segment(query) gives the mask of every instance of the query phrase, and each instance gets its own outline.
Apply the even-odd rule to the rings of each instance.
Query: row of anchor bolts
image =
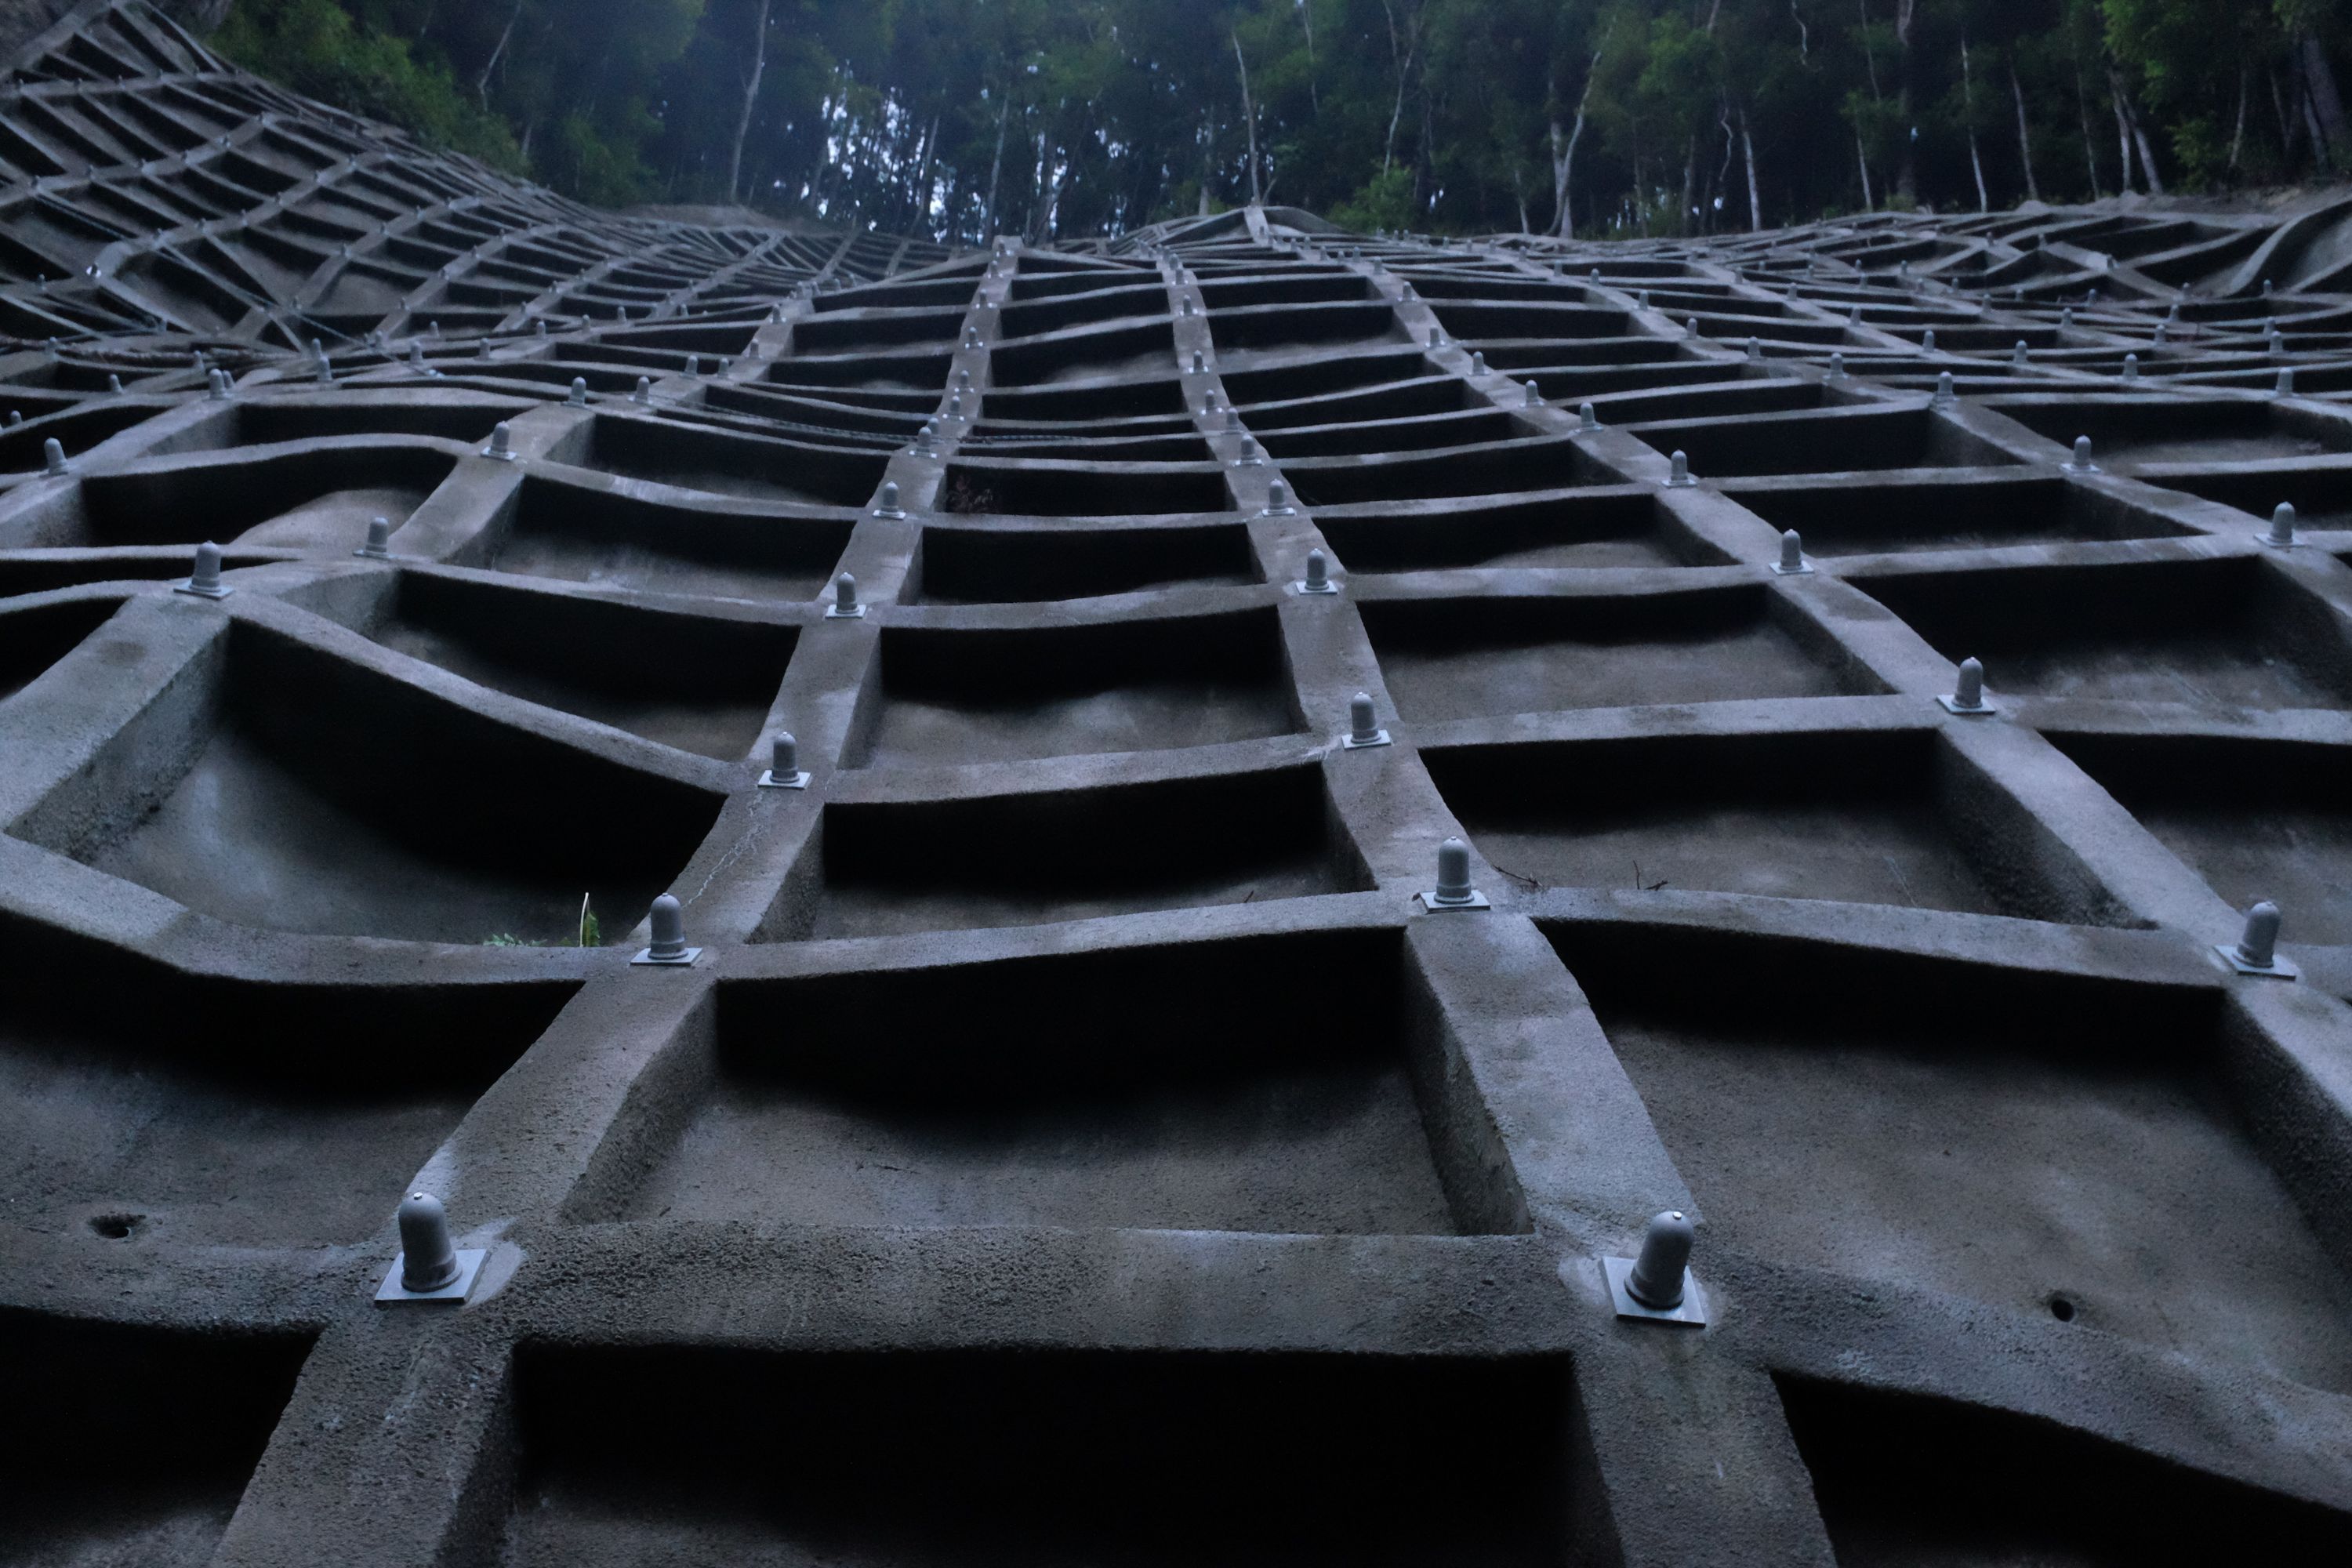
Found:
[[[459,1304],[469,1295],[478,1277],[487,1250],[457,1249],[443,1202],[420,1189],[405,1195],[396,1214],[401,1250],[376,1294],[380,1305],[406,1302]],[[1636,1259],[1610,1259],[1603,1268],[1619,1295],[1619,1316],[1704,1325],[1704,1301],[1689,1269],[1696,1232],[1684,1212],[1668,1209],[1650,1219]]]
[[[2269,531],[2255,536],[2263,543],[2275,548],[2293,548],[2296,545],[2295,528],[2297,518],[2296,509],[2290,503],[2282,502],[2274,508]],[[2101,472],[2094,458],[2094,445],[2089,436],[2078,436],[2074,444],[2071,458],[2061,464],[2066,471],[2081,475]]]
[[[2292,978],[2297,973],[2294,966],[2275,954],[2275,945],[2283,919],[2277,905],[2266,900],[2255,904],[2247,915],[2243,936],[2234,947],[2224,945],[2217,950],[2241,973]],[[1983,665],[1973,657],[1959,662],[1955,691],[1937,700],[1952,714],[1967,717],[1989,715],[1997,710],[1985,692]],[[2273,521],[2273,535],[2265,536],[2265,542],[2293,542],[2294,508],[2282,504]]]
[[[2218,949],[2233,966],[2244,973],[2293,977],[2295,969],[2276,955],[2275,947],[2284,919],[2276,904],[2264,900],[2250,910],[2240,942]],[[1448,837],[1438,847],[1435,887],[1422,898],[1432,911],[1488,908],[1488,902],[1471,882],[1469,846],[1460,837]],[[681,909],[676,898],[666,894],[655,900],[650,918],[652,942],[633,963],[688,965],[701,950],[686,947]],[[805,790],[811,775],[800,766],[796,737],[782,731],[772,739],[770,767],[758,781],[761,788]],[[1379,722],[1376,706],[1368,692],[1357,692],[1349,701],[1349,730],[1342,738],[1342,746],[1350,750],[1391,745],[1391,735]],[[1972,658],[1960,664],[1957,691],[1941,701],[1953,711],[1969,715],[1994,710],[1984,696],[1982,666]]]

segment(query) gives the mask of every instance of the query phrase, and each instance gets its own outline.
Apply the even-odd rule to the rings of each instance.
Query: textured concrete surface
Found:
[[[2305,289],[2293,251],[2338,216],[2137,216],[2126,208],[1871,218],[1723,241],[1615,246],[1349,236],[1302,212],[1253,208],[1105,241],[984,248],[583,209],[230,71],[150,9],[100,1],[6,11],[35,30],[0,96],[0,1566],[741,1564],[2129,1564],[2352,1554],[2352,298]],[[1600,1269],[1668,1206],[1696,1218],[1704,1331],[1617,1321]],[[378,1308],[403,1194],[427,1189],[488,1263],[463,1307]],[[2279,901],[2296,980],[2237,974],[2218,957],[2257,898]],[[1436,845],[1459,833],[1489,909],[1431,914]],[[682,901],[694,966],[633,967],[662,891]],[[227,598],[173,593],[205,540],[226,546]],[[1992,714],[1940,707],[1968,656],[1986,661]],[[758,787],[780,730],[796,734],[805,790]],[[1339,744],[1360,690],[1392,743]],[[2256,541],[2282,500],[2305,514],[2294,549]],[[1320,548],[1339,593],[1294,590]],[[826,615],[846,571],[865,615]],[[1792,527],[1811,572],[1773,572]],[[381,515],[392,558],[354,556]]]

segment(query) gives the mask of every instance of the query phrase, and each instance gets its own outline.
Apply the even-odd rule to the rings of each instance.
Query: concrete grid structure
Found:
[[[2289,219],[2095,210],[1860,220],[1710,244],[1352,237],[1298,212],[1255,208],[1087,246],[983,250],[598,216],[243,77],[137,4],[87,4],[26,47],[0,100],[0,403],[24,415],[0,434],[0,1396],[11,1410],[0,1563],[332,1564],[2200,1563],[2352,1547],[2352,313],[2342,205]],[[1704,1328],[1619,1318],[1602,1268],[1669,1208],[1696,1220]],[[408,1192],[436,1194],[480,1269],[461,1305],[377,1304]],[[693,964],[633,964],[661,893],[679,900]],[[1484,907],[1432,908],[1441,842],[1460,837]],[[2284,911],[2273,973],[2231,963],[2258,900]]]

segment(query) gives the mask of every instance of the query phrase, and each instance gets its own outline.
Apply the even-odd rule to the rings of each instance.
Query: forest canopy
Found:
[[[2352,0],[235,0],[215,46],[272,78],[598,204],[740,202],[773,213],[956,238],[1104,234],[1254,199],[1305,206],[1359,228],[1546,232],[1596,237],[1762,227],[1893,205],[1968,210],[2137,192],[2202,192],[2342,175],[2352,163],[2339,87]]]

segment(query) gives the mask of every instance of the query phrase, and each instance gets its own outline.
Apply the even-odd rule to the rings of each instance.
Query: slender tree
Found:
[[[2340,82],[2352,38],[2346,0],[235,0],[215,38],[225,52],[287,82],[595,201],[720,200],[951,238],[1112,231],[1251,200],[1297,204],[1360,226],[1602,235],[1764,225],[1890,205],[1970,207],[2325,177],[2352,166]]]

